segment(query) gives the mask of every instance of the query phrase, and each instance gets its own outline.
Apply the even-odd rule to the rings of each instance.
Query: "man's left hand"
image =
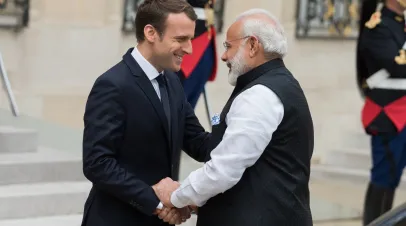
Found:
[[[174,207],[170,200],[171,199],[171,195],[180,185],[178,182],[174,181],[170,178],[167,177],[167,178],[162,179],[160,182],[152,186],[156,194],[160,200],[163,204],[164,205],[168,207]]]

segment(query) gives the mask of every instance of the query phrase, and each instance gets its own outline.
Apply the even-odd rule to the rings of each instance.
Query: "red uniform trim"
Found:
[[[210,29],[210,33],[207,31],[199,36],[193,39],[192,42],[193,53],[189,55],[185,55],[183,58],[181,68],[185,76],[185,78],[188,78],[195,68],[199,62],[202,56],[210,43],[211,42],[212,42],[214,49],[214,63],[211,76],[210,75],[209,81],[214,81],[216,76],[217,70],[217,59],[216,42],[216,38],[215,40],[216,34],[213,25]]]
[[[385,115],[389,118],[396,128],[397,132],[399,132],[406,128],[406,96],[404,96],[382,107],[375,103],[374,101],[367,97],[364,106],[362,110],[362,123],[365,129],[372,123],[373,123],[377,116],[384,110]]]
[[[398,99],[392,102],[386,106],[385,105],[384,110],[386,114],[391,120],[399,132],[403,130],[406,126],[406,96],[403,97]]]
[[[364,128],[366,128],[370,125],[369,124],[373,122],[375,118],[379,115],[382,110],[382,107],[378,105],[369,98],[367,96],[365,102],[363,109],[362,110],[362,121]]]

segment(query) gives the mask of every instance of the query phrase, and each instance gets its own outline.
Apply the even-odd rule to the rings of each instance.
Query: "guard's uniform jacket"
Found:
[[[214,81],[217,73],[217,62],[216,39],[216,31],[214,25],[214,17],[213,0],[187,0],[193,6],[198,17],[197,21],[196,21],[195,36],[192,41],[193,53],[189,55],[185,55],[181,65],[181,69],[178,73],[181,81],[182,81],[185,93],[189,102],[194,109],[207,81]]]
[[[198,16],[196,23],[195,32],[195,36],[193,40],[192,39],[193,54],[184,56],[181,67],[182,72],[185,79],[189,78],[189,77],[196,67],[205,51],[209,46],[215,50],[216,44],[215,42],[216,38],[216,31],[213,23],[214,16],[210,10],[213,10],[213,4],[211,0],[188,0],[189,4],[194,7],[195,11]],[[216,52],[213,56],[214,63],[209,80],[210,81],[214,81],[217,70]],[[212,16],[213,18],[208,18]]]
[[[368,22],[361,35],[359,45],[359,53],[360,59],[358,63],[358,76],[365,91],[365,104],[362,111],[362,122],[367,133],[372,135],[383,134],[397,134],[405,128],[406,122],[406,56],[404,55],[406,47],[406,40],[405,23],[404,18],[384,7],[381,12],[381,16],[375,13],[372,17],[376,16],[376,20],[373,18]],[[395,81],[392,79],[403,79],[405,80]],[[386,79],[385,74],[390,77]]]

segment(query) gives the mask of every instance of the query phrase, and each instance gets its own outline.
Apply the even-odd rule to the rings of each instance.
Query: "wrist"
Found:
[[[198,212],[198,208],[199,207],[195,206],[190,205],[189,207],[188,205],[189,210],[191,213],[192,214],[197,214]]]
[[[162,202],[159,202],[158,206],[156,208],[153,213],[155,215],[159,214],[162,210],[164,206],[163,206]]]
[[[152,185],[151,187],[155,193],[157,193],[157,189],[158,190],[156,185]]]

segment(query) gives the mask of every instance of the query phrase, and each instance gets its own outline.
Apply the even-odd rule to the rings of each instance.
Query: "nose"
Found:
[[[227,61],[227,57],[226,52],[224,52],[221,57],[222,61],[226,62]]]
[[[183,45],[183,49],[182,47],[184,53],[187,54],[192,54],[193,50],[192,44],[191,40],[189,40]]]

